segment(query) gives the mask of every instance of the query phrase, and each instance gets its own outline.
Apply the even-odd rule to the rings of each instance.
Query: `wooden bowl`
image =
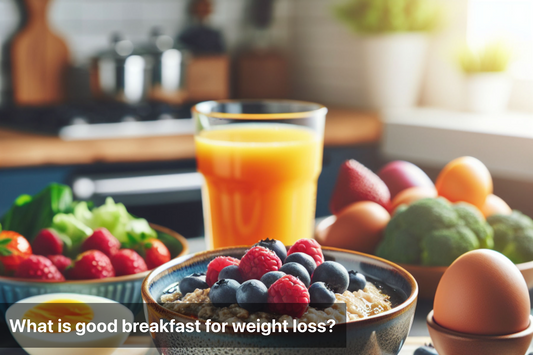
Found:
[[[471,355],[475,354],[492,355],[525,355],[533,338],[533,316],[530,316],[530,324],[528,328],[520,332],[512,334],[496,336],[491,336],[475,335],[456,332],[443,327],[436,323],[433,318],[433,310],[427,315],[427,325],[433,344],[439,355]]]
[[[401,266],[414,276],[419,286],[419,299],[432,300],[434,297],[439,281],[448,267],[435,267],[418,265],[398,264]],[[319,220],[318,219],[315,230],[315,238],[320,244],[324,240],[324,236],[328,231],[331,224],[335,222],[336,218],[335,216],[329,216]],[[533,261],[529,262],[516,265],[521,272],[525,279],[529,289],[533,289]]]

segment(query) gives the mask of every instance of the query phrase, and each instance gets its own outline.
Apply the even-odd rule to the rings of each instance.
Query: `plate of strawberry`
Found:
[[[4,312],[9,305],[21,299],[42,293],[70,292],[96,295],[109,298],[122,303],[141,304],[140,289],[142,281],[152,269],[188,252],[187,240],[179,234],[164,227],[150,224],[157,234],[157,238],[149,237],[122,243],[106,228],[97,228],[82,243],[75,255],[69,249],[61,235],[51,228],[42,229],[30,243],[26,238],[17,232],[4,230],[0,232],[0,287],[5,291],[0,293],[0,312]]]

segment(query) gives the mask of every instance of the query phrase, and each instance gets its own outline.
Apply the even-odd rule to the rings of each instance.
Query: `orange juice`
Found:
[[[206,237],[211,248],[240,245],[252,245],[260,239],[273,238],[280,240],[287,245],[293,244],[298,239],[312,236],[316,199],[317,180],[321,170],[323,138],[308,128],[288,124],[244,123],[221,126],[214,129],[200,132],[196,137],[196,150],[198,169],[203,175],[205,179],[203,194]]]

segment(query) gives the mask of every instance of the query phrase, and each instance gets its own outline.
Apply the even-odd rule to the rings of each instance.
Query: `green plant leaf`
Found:
[[[430,32],[436,29],[441,22],[443,10],[440,5],[436,0],[348,0],[334,7],[333,12],[335,17],[340,21],[344,23],[355,32],[366,34],[376,34],[400,32]]]
[[[40,192],[33,196],[27,195],[22,195],[17,198],[8,212],[1,218],[0,222],[5,230],[11,230],[19,233],[31,242],[41,229],[47,228],[51,226],[53,217],[58,213],[62,213],[70,209],[72,202],[72,192],[69,186],[53,183],[48,186]]]
[[[3,246],[8,244],[13,240],[10,238],[6,238],[4,239],[0,239],[0,246]]]
[[[476,49],[472,49],[471,47],[465,46],[458,52],[458,60],[462,70],[468,74],[488,72],[502,72],[506,71],[512,58],[512,50],[504,41],[495,41],[488,43],[483,47]]]
[[[13,254],[13,252],[11,250],[3,248],[0,248],[0,256],[9,256]]]

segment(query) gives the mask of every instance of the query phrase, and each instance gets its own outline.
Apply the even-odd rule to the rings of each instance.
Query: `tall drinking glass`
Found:
[[[327,108],[318,104],[285,100],[211,101],[197,104],[192,110],[196,126],[195,138],[197,165],[205,180],[202,192],[206,238],[209,248],[255,244],[259,239],[275,238],[287,245],[293,244],[297,239],[312,237],[316,200],[317,181],[321,171],[323,147],[323,133]]]

